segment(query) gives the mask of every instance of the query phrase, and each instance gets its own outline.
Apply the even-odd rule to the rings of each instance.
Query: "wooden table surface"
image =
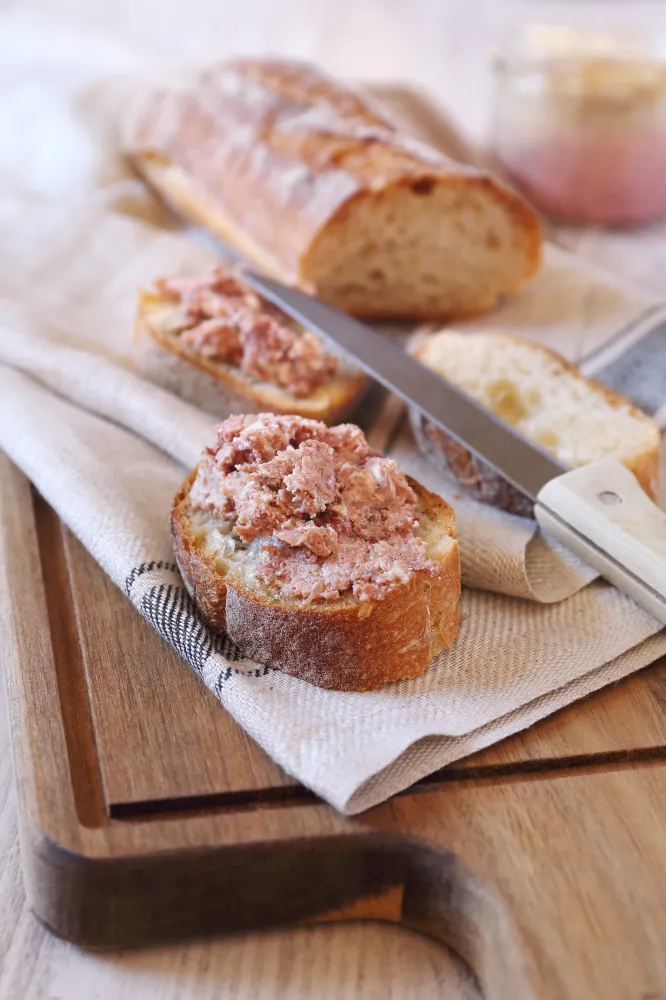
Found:
[[[533,16],[570,18],[575,5],[564,1],[515,4],[497,0],[285,0],[146,0],[60,0],[57,6],[47,0],[2,3],[0,21],[0,132],[12,137],[4,147],[0,138],[0,186],[4,196],[15,192],[59,197],[79,193],[87,178],[71,175],[56,154],[62,129],[73,127],[57,101],[105,74],[133,72],[146,65],[216,58],[236,52],[279,52],[318,60],[340,75],[371,80],[410,80],[425,86],[461,120],[474,137],[482,136],[489,108],[488,54],[502,27],[519,6]],[[4,703],[0,714],[0,999],[55,1000],[135,998],[242,1000],[338,1000],[342,998],[474,998],[479,996],[463,965],[440,944],[389,925],[355,924],[280,932],[118,954],[86,954],[48,934],[27,911],[20,873],[16,813]],[[564,243],[631,276],[646,287],[658,292],[666,262],[666,240],[659,228],[647,234],[606,236],[572,230],[561,234]],[[657,3],[608,1],[606,17],[664,24],[664,8]],[[45,145],[51,150],[47,170],[41,152]]]

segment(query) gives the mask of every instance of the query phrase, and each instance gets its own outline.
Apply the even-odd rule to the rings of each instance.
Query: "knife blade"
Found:
[[[607,459],[569,471],[550,454],[457,387],[415,359],[392,340],[316,298],[247,269],[242,273],[250,285],[269,301],[334,345],[367,373],[465,446],[535,503],[534,514],[541,528],[575,553],[666,625],[666,514],[648,498],[631,472],[615,459]]]
[[[258,292],[289,315],[333,344],[358,366],[386,388],[402,399],[492,467],[524,495],[533,501],[543,485],[566,470],[554,457],[463,391],[413,357],[390,338],[333,307],[300,291],[249,270],[243,270],[244,279]]]

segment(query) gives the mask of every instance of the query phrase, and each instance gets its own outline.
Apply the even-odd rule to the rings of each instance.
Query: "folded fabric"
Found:
[[[24,226],[23,259],[11,259],[0,285],[0,395],[0,445],[25,472],[142,615],[183,657],[237,720],[278,763],[341,811],[355,813],[386,798],[428,773],[527,726],[560,707],[632,672],[666,651],[666,638],[659,623],[614,589],[601,581],[583,587],[591,572],[536,533],[533,523],[451,496],[458,512],[466,580],[478,588],[463,591],[464,619],[458,641],[419,678],[364,695],[323,691],[242,657],[226,636],[210,632],[193,605],[174,566],[168,530],[169,507],[181,479],[213,434],[211,417],[134,375],[128,357],[136,286],[160,272],[204,267],[209,255],[189,241],[101,209],[97,200],[67,207],[12,209]],[[389,400],[368,429],[374,444],[386,444],[402,465],[444,492],[455,488],[433,479]],[[527,600],[488,590],[521,593]],[[156,664],[147,662],[144,668],[156,674]]]
[[[5,326],[0,358],[47,380],[56,389],[86,405],[85,380],[74,387],[68,355],[51,355],[42,347],[17,335],[38,331],[51,343],[89,349],[129,365],[137,287],[161,273],[200,273],[213,260],[210,252],[192,240],[105,208],[109,205],[139,208],[143,216],[143,203],[134,185],[125,183],[92,196],[56,206],[15,199],[0,200],[0,250],[6,263],[0,276],[0,295],[6,298],[0,309],[0,320]],[[406,428],[396,435],[399,413],[390,407],[369,425],[363,413],[354,415],[372,435],[375,447],[388,448],[404,469],[447,498],[456,508],[464,584],[545,602],[567,598],[595,577],[591,570],[537,530],[534,521],[509,516],[461,496],[457,488],[433,471],[417,452]],[[593,273],[587,282],[587,308],[575,326],[575,310],[583,295],[580,263],[556,251],[537,281],[519,299],[505,305],[491,321],[505,313],[505,323],[548,344],[558,339],[571,356],[580,346],[598,342],[600,325],[610,326],[610,314],[621,324],[644,312],[652,304],[634,295],[625,295]],[[127,400],[127,421],[135,414],[134,430],[145,435],[153,408]],[[9,234],[18,230],[22,237],[17,243]],[[539,302],[544,310],[537,325]],[[107,383],[100,377],[101,392]],[[193,464],[196,452],[187,461]]]

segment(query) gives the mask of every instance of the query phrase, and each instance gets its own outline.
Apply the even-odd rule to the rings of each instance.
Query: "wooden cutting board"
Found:
[[[113,947],[301,922],[370,917],[394,921],[446,940],[470,963],[488,998],[559,997],[652,1000],[666,996],[666,665],[654,666],[506,742],[437,773],[405,794],[353,820],[342,818],[282,772],[245,735],[135,611],[9,460],[0,456],[0,643],[7,677],[26,889],[35,914],[56,933],[88,947]]]
[[[557,714],[526,732],[431,776],[401,796],[352,820],[341,817],[274,765],[238,727],[139,616],[20,473],[0,455],[0,645],[7,679],[26,889],[35,915],[56,933],[90,948],[114,947],[287,924],[368,917],[393,921],[445,940],[471,965],[487,998],[587,998],[657,1000],[666,996],[666,664],[658,665]]]

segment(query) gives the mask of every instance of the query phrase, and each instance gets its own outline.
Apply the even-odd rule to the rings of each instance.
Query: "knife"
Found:
[[[643,491],[633,474],[616,459],[606,459],[569,471],[546,451],[463,391],[407,353],[395,342],[320,300],[245,268],[244,277],[260,294],[338,348],[359,367],[488,464],[535,504],[534,515],[543,531],[564,545],[666,625],[666,513],[654,504]]]

